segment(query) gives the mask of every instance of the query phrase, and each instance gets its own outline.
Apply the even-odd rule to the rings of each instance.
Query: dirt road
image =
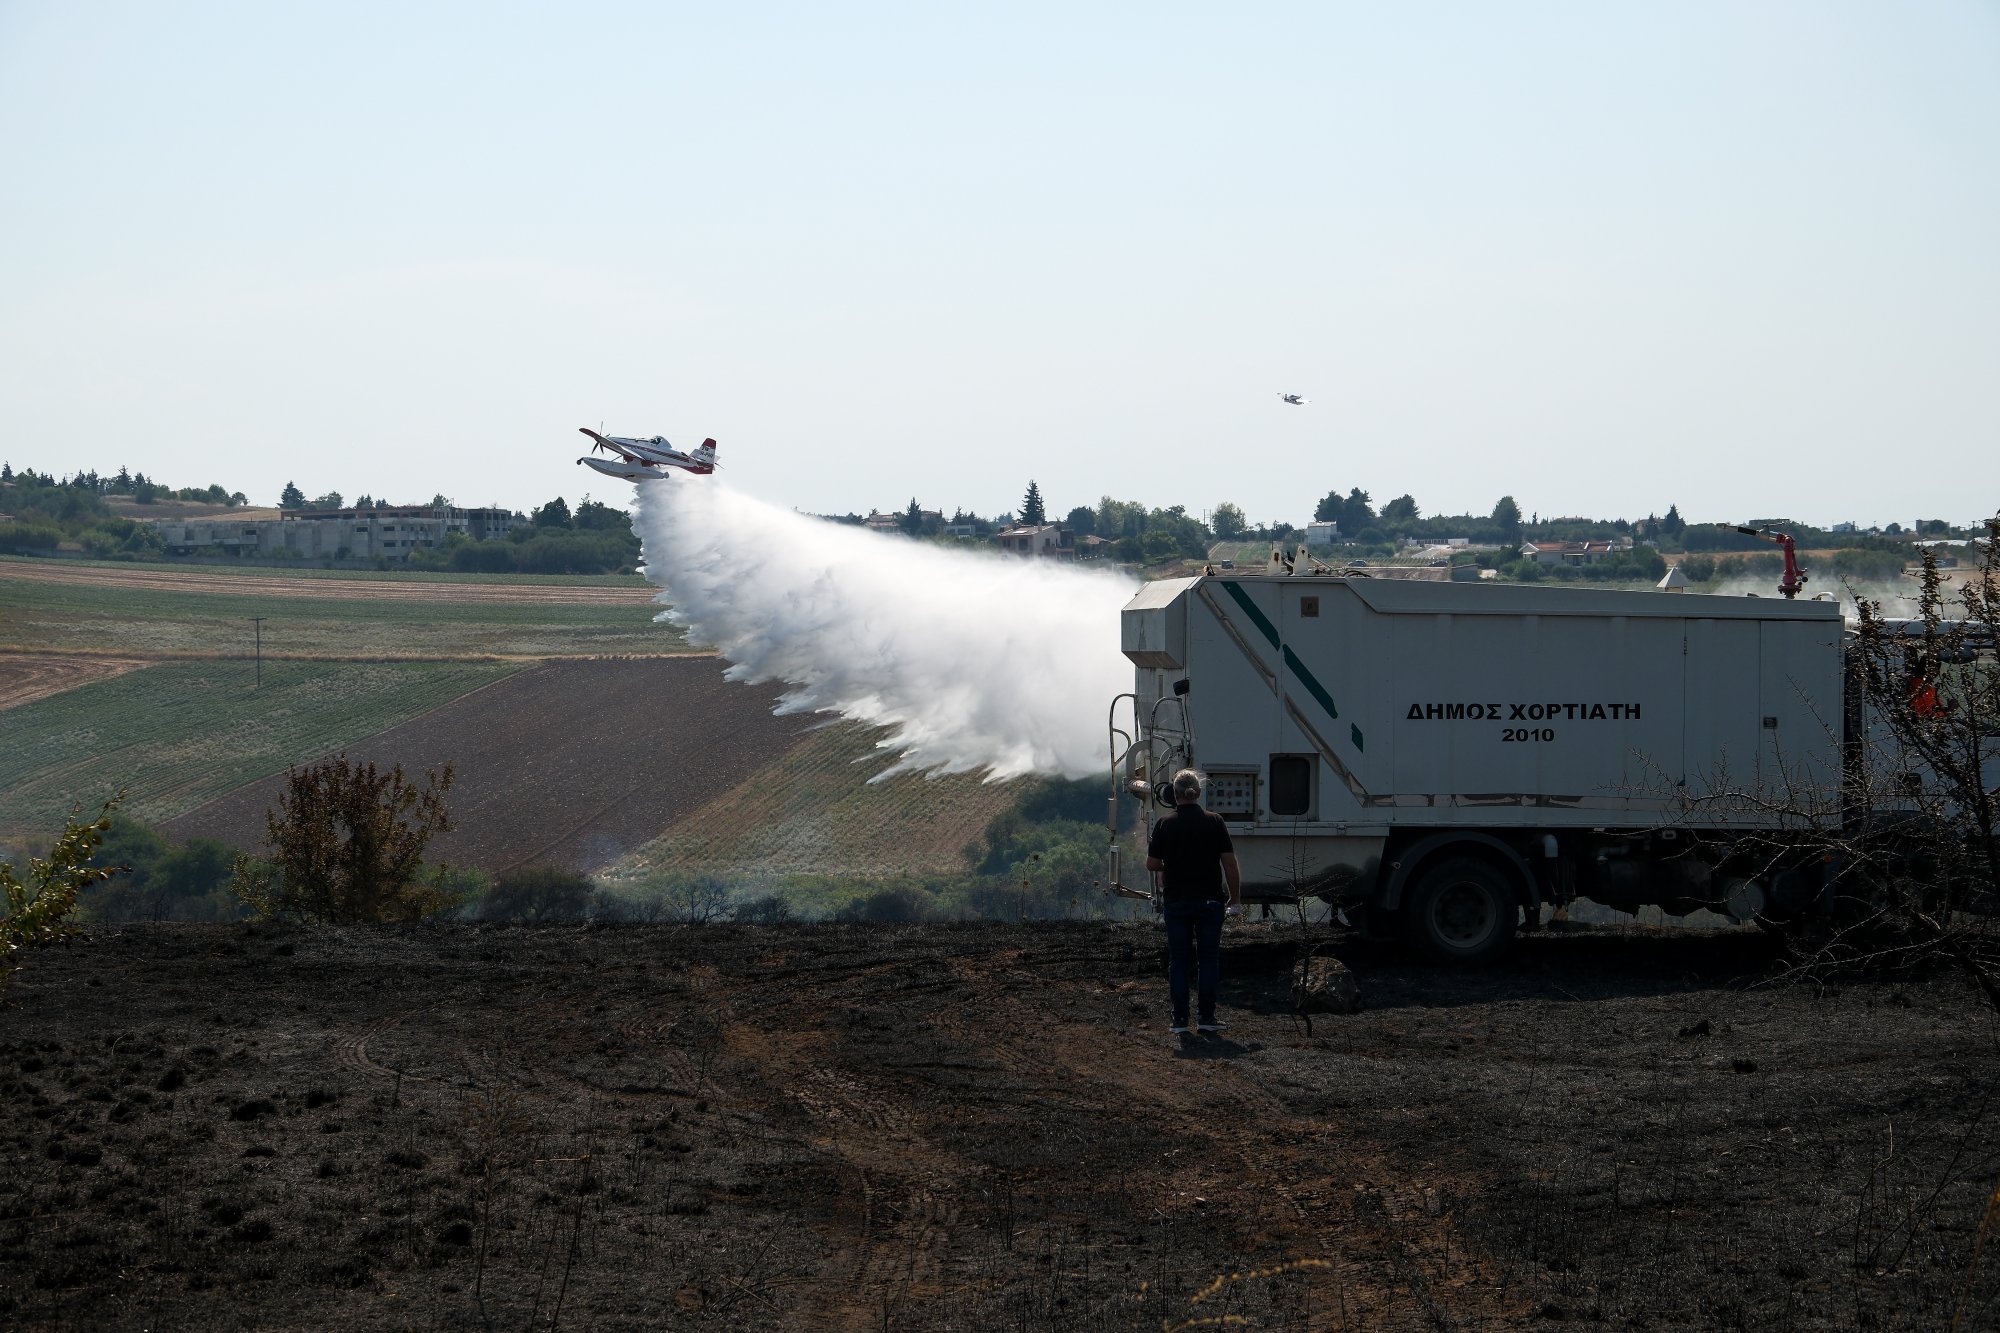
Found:
[[[221,573],[136,566],[128,568],[68,564],[55,561],[0,561],[0,579],[71,585],[111,586],[165,593],[217,593],[250,596],[370,601],[428,601],[593,604],[623,606],[646,605],[658,590],[640,583],[629,587],[574,585],[467,583],[448,581],[399,581]]]
[[[1175,1044],[1166,1033],[1154,926],[960,926],[435,928],[394,931],[136,927],[34,955],[14,986],[0,1056],[0,1322],[21,1328],[309,1326],[1076,1330],[1184,1328],[1201,1319],[1269,1329],[1941,1327],[1990,1328],[2000,1311],[2000,1263],[1968,1264],[2000,1155],[1987,1112],[2000,1077],[1992,1024],[1950,977],[1858,984],[1842,992],[1751,988],[1773,965],[1768,944],[1741,934],[1534,937],[1502,969],[1440,974],[1347,942],[1371,1008],[1306,1024],[1286,1009],[1289,937],[1255,926],[1232,938],[1225,963],[1225,1035]]]

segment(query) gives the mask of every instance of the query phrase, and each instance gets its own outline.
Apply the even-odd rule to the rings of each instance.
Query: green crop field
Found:
[[[445,584],[436,598],[338,597],[161,588],[115,582],[67,583],[0,578],[0,647],[48,651],[175,657],[250,654],[253,644],[251,617],[261,617],[265,655],[334,659],[516,657],[647,655],[686,651],[686,639],[677,629],[653,622],[658,608],[642,602],[608,603],[600,599],[568,604],[556,597],[514,601],[490,596],[454,598]]]
[[[660,872],[690,871],[722,875],[738,882],[775,881],[789,875],[887,876],[964,870],[964,848],[979,839],[993,818],[1011,806],[1017,794],[1012,784],[984,782],[973,773],[931,778],[906,772],[871,784],[866,779],[890,767],[892,758],[874,747],[879,731],[854,723],[841,723],[808,733],[796,746],[762,766],[752,777],[677,822],[667,833],[602,873],[608,884],[630,883]]]
[[[371,735],[511,673],[518,668],[504,663],[357,663],[265,661],[261,688],[253,687],[253,668],[247,661],[164,662],[0,713],[0,835],[47,836],[73,804],[89,811],[121,785],[128,792],[124,813],[158,823],[233,788]]]

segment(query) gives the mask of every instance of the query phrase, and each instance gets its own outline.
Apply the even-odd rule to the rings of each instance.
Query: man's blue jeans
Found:
[[[1188,996],[1190,971],[1198,953],[1197,997],[1201,1022],[1214,1019],[1219,975],[1219,948],[1226,903],[1219,899],[1207,901],[1169,901],[1164,904],[1164,920],[1168,944],[1169,982],[1174,1024],[1186,1027],[1189,1016]]]

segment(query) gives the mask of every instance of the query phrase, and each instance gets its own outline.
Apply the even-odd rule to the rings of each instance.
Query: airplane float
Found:
[[[1285,404],[1297,406],[1304,405],[1309,401],[1300,394],[1292,393],[1279,393],[1278,395]]]
[[[610,460],[587,456],[577,460],[580,465],[587,465],[606,475],[635,482],[666,477],[669,468],[681,468],[694,475],[709,475],[715,471],[716,440],[709,438],[689,453],[674,449],[663,436],[646,439],[606,436],[586,428],[578,429],[593,440],[593,454],[600,448],[614,455]]]

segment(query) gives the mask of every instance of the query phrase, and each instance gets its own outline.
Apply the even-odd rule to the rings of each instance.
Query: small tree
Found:
[[[1858,966],[1950,964],[1970,976],[1994,1011],[2000,1011],[2000,795],[1985,784],[2000,760],[2000,664],[1994,661],[1995,630],[2000,627],[2000,551],[1989,544],[1982,566],[1955,594],[1947,594],[1933,557],[1927,553],[1917,616],[1907,620],[1884,619],[1877,604],[1859,601],[1859,629],[1847,652],[1849,690],[1858,706],[1834,735],[1844,741],[1840,783],[1774,761],[1744,781],[1721,766],[1702,797],[1686,799],[1685,814],[1710,806],[1758,809],[1770,825],[1732,838],[1725,869],[1744,880],[1771,885],[1774,904],[1759,920],[1792,934],[1802,972],[1818,976]],[[2000,517],[1988,529],[2000,542]]]
[[[334,923],[375,923],[418,920],[457,905],[463,895],[448,887],[447,868],[426,869],[422,854],[432,837],[451,828],[444,796],[453,783],[453,766],[427,772],[422,788],[408,781],[400,764],[385,772],[370,764],[356,764],[342,754],[314,766],[290,769],[277,806],[267,812],[268,862],[239,857],[231,889],[260,915]]]
[[[1917,617],[1907,622],[1884,621],[1879,605],[1862,599],[1854,670],[1867,706],[1882,728],[1856,739],[1860,772],[1850,773],[1849,814],[1835,851],[1852,895],[1861,897],[1875,914],[1865,929],[1822,954],[1819,962],[1836,961],[1848,948],[1881,948],[1950,961],[1974,979],[1993,1009],[2000,1012],[2000,792],[1985,785],[2000,759],[2000,663],[1994,660],[1996,631],[2000,631],[2000,517],[1989,520],[1982,564],[1953,595],[1947,593],[1932,550],[1924,550]]]
[[[1040,526],[1047,522],[1044,502],[1036,481],[1031,479],[1021,507],[1020,523],[1025,526]]]
[[[104,803],[98,819],[88,824],[79,823],[74,809],[66,820],[64,830],[46,857],[31,860],[26,881],[19,878],[11,865],[0,860],[0,897],[4,897],[4,912],[0,912],[0,993],[4,991],[15,969],[15,955],[20,947],[50,943],[73,932],[69,921],[82,890],[121,872],[124,867],[99,867],[92,864],[93,855],[111,825],[111,814],[119,798]]]
[[[910,501],[901,524],[901,530],[907,535],[913,537],[918,536],[922,530],[923,518],[920,506],[916,498],[912,497]]]
[[[569,528],[572,524],[572,513],[563,497],[558,497],[533,511],[532,523],[536,528],[547,527]]]
[[[303,509],[306,505],[306,498],[301,490],[293,482],[288,481],[282,491],[279,504],[280,508],[290,510]]]
[[[1522,516],[1518,505],[1512,496],[1508,495],[1501,498],[1496,504],[1491,516],[1492,520],[1499,528],[1503,539],[1512,544],[1517,544],[1521,541],[1522,525]]]
[[[1217,505],[1211,515],[1211,526],[1217,538],[1227,540],[1241,537],[1247,530],[1247,523],[1242,509],[1233,503],[1225,501]]]

